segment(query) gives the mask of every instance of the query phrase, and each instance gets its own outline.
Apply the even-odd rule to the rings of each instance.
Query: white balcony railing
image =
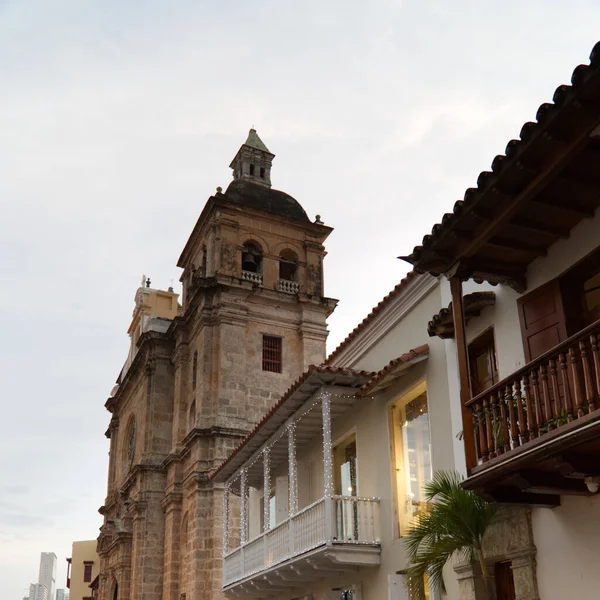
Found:
[[[320,546],[346,544],[362,544],[375,546],[379,544],[378,521],[378,512],[379,500],[372,498],[334,496],[320,499],[254,539],[225,555],[223,565],[223,587],[225,587]],[[327,506],[331,512],[331,519],[327,519]]]
[[[254,272],[242,270],[242,279],[255,283],[262,285],[262,274]]]
[[[281,278],[278,283],[278,290],[285,293],[294,294],[298,293],[299,289],[299,283],[295,281],[286,280]]]

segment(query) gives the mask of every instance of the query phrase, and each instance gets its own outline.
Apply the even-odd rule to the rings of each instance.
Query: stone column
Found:
[[[163,590],[162,600],[179,600],[179,578],[181,527],[182,509],[182,493],[170,492],[161,503],[162,507],[165,512],[165,534],[164,557]]]
[[[512,563],[512,567],[516,596],[516,600],[539,600],[536,573],[536,548],[530,548],[508,556]]]

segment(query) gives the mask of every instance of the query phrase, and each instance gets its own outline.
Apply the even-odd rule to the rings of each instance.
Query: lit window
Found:
[[[281,373],[282,371],[282,337],[263,335],[262,371]]]
[[[390,422],[392,433],[392,467],[394,471],[394,491],[396,498],[396,510],[399,536],[406,535],[410,527],[427,506],[424,497],[424,484],[432,479],[431,450],[426,384],[422,383],[393,403],[390,409]]]

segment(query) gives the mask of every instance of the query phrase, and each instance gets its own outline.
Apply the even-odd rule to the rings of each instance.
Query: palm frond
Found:
[[[438,471],[425,486],[425,496],[430,504],[429,510],[414,523],[405,539],[405,544],[411,564],[405,575],[405,583],[418,594],[423,594],[423,578],[427,573],[432,586],[444,591],[444,584],[442,575],[444,566],[454,553],[465,553],[472,559],[476,551],[481,549],[485,532],[494,519],[497,509],[475,493],[462,487],[462,477],[456,472]]]

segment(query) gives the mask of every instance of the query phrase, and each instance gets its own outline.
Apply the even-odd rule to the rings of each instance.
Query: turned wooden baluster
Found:
[[[513,390],[512,386],[507,385],[505,389],[505,400],[508,406],[508,409],[510,421],[510,429],[512,444],[512,448],[516,448],[519,444],[518,443],[518,436],[514,402],[513,395],[512,397]]]
[[[567,422],[571,422],[573,419],[573,409],[572,405],[569,380],[567,366],[567,359],[565,353],[559,353],[559,363],[561,374],[561,379],[563,387],[564,399],[564,407],[567,417]]]
[[[483,459],[482,451],[481,436],[482,425],[480,415],[480,411],[481,409],[479,404],[475,404],[473,407],[473,418],[474,438],[476,450],[476,456],[481,459]],[[479,429],[479,435],[477,434]]]
[[[486,409],[487,403],[484,399],[480,407],[478,417],[479,429],[479,433],[480,447],[481,453],[480,455],[483,462],[486,462],[489,458],[489,454],[487,442],[486,419]]]
[[[519,445],[523,444],[527,441],[526,434],[527,430],[524,412],[522,393],[521,381],[520,379],[515,382],[513,390],[514,390],[513,398],[516,398],[518,420],[519,440]]]
[[[571,347],[569,350],[569,356],[570,360],[574,391],[574,396],[575,406],[577,413],[577,419],[584,415],[583,406],[583,401],[584,399],[580,376],[580,372],[578,366],[579,359],[575,347]]]
[[[556,359],[550,359],[549,362],[550,377],[552,393],[552,398],[553,416],[556,420],[556,426],[560,427],[562,424],[560,417],[561,413],[560,394],[560,389],[558,379],[558,374],[556,366]]]
[[[490,458],[496,457],[500,454],[500,450],[501,446],[498,441],[499,433],[499,427],[500,423],[498,413],[497,397],[496,394],[492,394],[489,400],[490,402],[492,435],[493,437],[493,445],[490,449]]]
[[[594,400],[594,396],[595,394],[594,389],[591,369],[589,357],[586,343],[583,341],[579,341],[579,347],[583,369],[585,389],[585,395],[588,413],[592,411],[591,407],[595,405]]]
[[[493,447],[494,449],[493,434],[491,422],[491,404],[488,397],[483,402],[485,414],[485,423],[487,439],[487,458],[493,458],[494,456]]]
[[[503,451],[507,453],[510,449],[510,439],[509,435],[507,413],[505,400],[504,395],[500,389],[497,393],[498,398],[498,402],[500,406],[501,431]]]
[[[596,394],[593,405],[590,403],[590,411],[594,410],[598,407],[598,403],[596,401],[600,392],[600,356],[599,347],[596,334],[592,334],[590,337],[590,342],[592,353],[594,369],[595,377],[596,390]]]
[[[542,394],[544,410],[544,420],[547,425],[548,431],[555,429],[551,422],[552,416],[551,404],[550,391],[548,383],[548,378],[545,365],[540,365],[540,376],[542,387]]]
[[[543,418],[541,401],[540,392],[538,381],[538,372],[536,368],[530,372],[530,376],[531,386],[533,391],[535,408],[535,418],[536,426],[535,433],[538,438],[542,434],[541,429],[543,422]]]
[[[527,417],[527,436],[523,441],[529,441],[535,438],[536,434],[537,424],[536,416],[534,413],[532,406],[530,388],[529,381],[529,377],[527,373],[525,373],[522,378],[522,385],[525,397],[525,405]]]

